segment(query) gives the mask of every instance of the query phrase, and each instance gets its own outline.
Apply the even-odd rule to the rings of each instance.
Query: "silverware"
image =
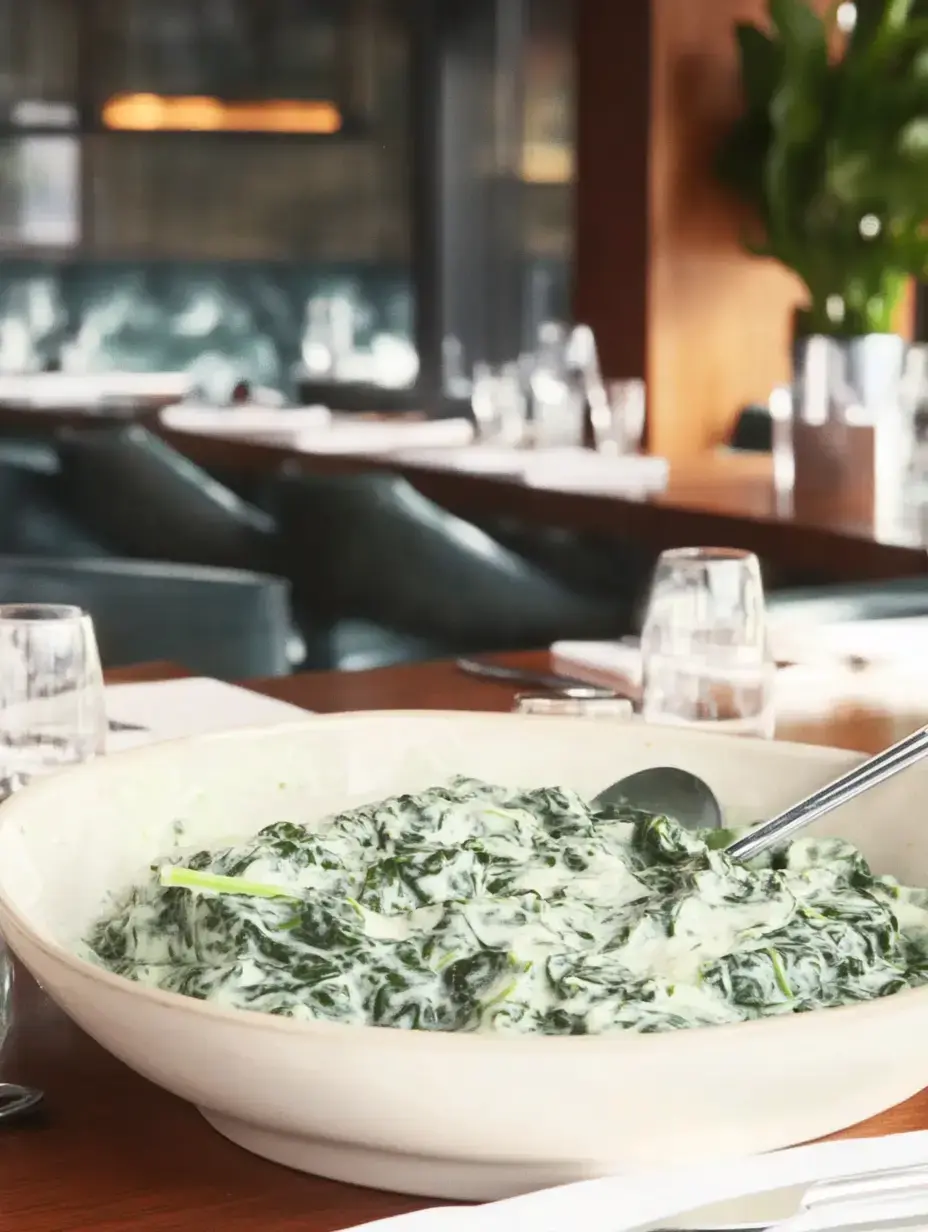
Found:
[[[775,844],[787,839],[810,823],[919,761],[928,753],[928,726],[923,728],[890,747],[761,825],[726,848],[727,854],[733,859],[748,860]]]
[[[860,1232],[879,1232],[883,1229],[924,1229],[928,1210],[928,1170],[923,1164],[874,1170],[742,1196],[688,1211],[675,1222],[634,1230],[638,1232],[766,1232],[770,1228],[780,1232],[834,1232],[852,1228]],[[729,1220],[724,1217],[728,1211],[741,1217]]]
[[[38,1107],[44,1099],[44,1092],[36,1088],[26,1087],[14,1084],[0,1083],[0,1121],[11,1120],[24,1115]]]
[[[457,669],[476,678],[537,688],[557,693],[563,696],[580,699],[624,697],[628,695],[613,688],[594,685],[589,682],[565,675],[538,673],[467,658],[460,658],[455,661]]]
[[[657,815],[668,816],[690,829],[713,829],[722,827],[723,818],[720,804],[711,788],[698,776],[688,771],[673,767],[654,767],[639,771],[620,780],[597,795],[591,803],[599,808],[622,804]]]
[[[122,732],[144,732],[150,729],[141,725],[133,724],[115,720],[108,720],[108,730],[115,733]]]

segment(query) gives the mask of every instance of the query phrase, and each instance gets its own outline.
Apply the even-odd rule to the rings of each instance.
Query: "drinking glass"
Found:
[[[774,670],[767,648],[763,587],[757,558],[749,552],[724,548],[685,548],[662,553],[656,568],[641,640],[642,662],[642,715],[646,722],[694,726],[734,734],[772,738],[774,727]]]
[[[639,453],[642,444],[646,417],[646,384],[641,378],[607,382],[596,391],[596,396],[590,398],[590,413],[594,444],[597,451],[604,454],[620,455]]]
[[[104,751],[106,735],[103,678],[92,621],[79,607],[41,604],[0,605],[0,800],[35,777],[87,760]]]
[[[514,698],[513,712],[522,714],[578,717],[629,721],[633,716],[633,707],[631,701],[623,698],[572,698],[538,694],[519,694]]]
[[[518,447],[523,443],[528,405],[518,363],[511,363],[495,366],[485,363],[479,363],[474,366],[472,390],[472,407],[478,439],[482,443],[491,443]]]

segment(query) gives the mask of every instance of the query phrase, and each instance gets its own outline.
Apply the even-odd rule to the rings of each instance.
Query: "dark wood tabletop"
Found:
[[[24,972],[18,972],[13,1031],[3,1055],[3,1078],[39,1085],[47,1092],[47,1108],[35,1120],[0,1129],[0,1232],[236,1232],[333,1232],[428,1205],[420,1200],[348,1186],[297,1173],[247,1154],[212,1131],[193,1108],[135,1075],[72,1025]],[[256,690],[317,711],[394,708],[511,709],[513,689],[462,677],[451,664],[437,663],[361,673],[318,673],[250,684]],[[900,714],[836,703],[832,713],[786,724],[777,735],[875,751],[900,731],[928,721],[928,699],[923,713]],[[928,1092],[848,1132],[857,1136],[928,1128]],[[150,680],[184,675],[176,665],[158,664],[116,673],[113,680]],[[545,670],[551,663],[541,652],[506,657],[506,661]]]

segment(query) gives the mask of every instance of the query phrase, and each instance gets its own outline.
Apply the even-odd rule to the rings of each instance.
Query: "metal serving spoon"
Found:
[[[14,1084],[0,1083],[0,1121],[15,1119],[35,1109],[44,1100],[44,1092],[36,1088],[26,1087]]]
[[[851,770],[733,842],[725,849],[730,858],[746,861],[792,836],[809,824],[918,762],[928,755],[928,729],[927,725]],[[607,788],[594,799],[593,804],[600,807],[622,803],[651,812],[671,816],[688,828],[715,828],[722,824],[721,809],[711,788],[695,774],[669,767],[659,767],[635,773]]]
[[[726,848],[727,854],[734,859],[748,860],[791,836],[809,824],[889,778],[909,768],[928,754],[928,727],[924,727],[876,755],[761,825]]]
[[[620,780],[597,795],[591,804],[600,808],[622,804],[654,814],[672,817],[687,828],[720,828],[723,823],[722,808],[711,788],[697,775],[676,767],[654,767],[639,771]]]

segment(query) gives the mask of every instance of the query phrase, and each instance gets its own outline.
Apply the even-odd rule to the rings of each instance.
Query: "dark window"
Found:
[[[119,0],[0,0],[0,367],[45,363],[58,352],[68,366],[164,369],[196,363],[239,377],[293,387],[343,405],[430,404],[442,391],[442,363],[455,353],[461,369],[525,341],[543,316],[566,313],[570,274],[572,115],[571,0]]]

